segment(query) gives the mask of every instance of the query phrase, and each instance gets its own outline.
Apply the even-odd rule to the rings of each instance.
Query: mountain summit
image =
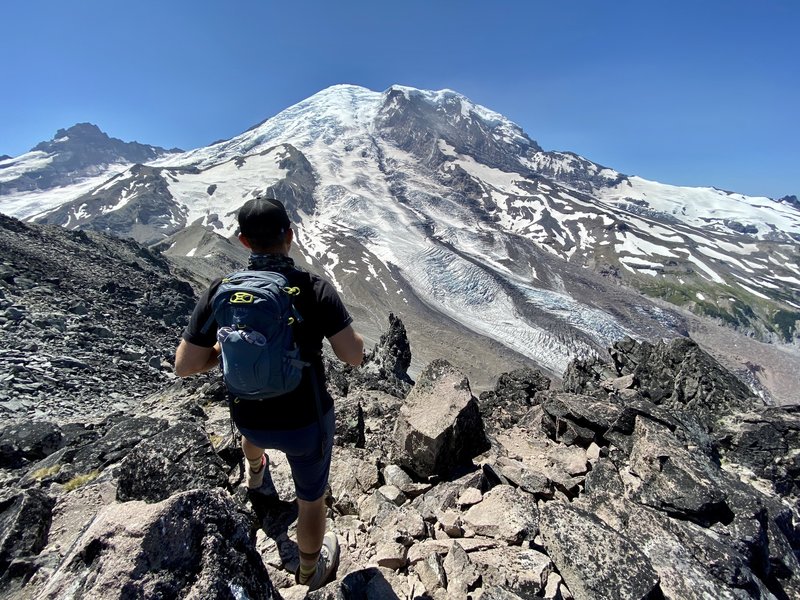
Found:
[[[507,349],[534,360],[554,374],[561,373],[572,358],[602,354],[612,342],[624,336],[671,337],[686,332],[683,318],[644,300],[641,292],[724,322],[762,340],[797,340],[800,317],[800,212],[794,204],[707,188],[676,187],[626,175],[573,153],[544,150],[515,123],[451,90],[427,91],[396,85],[380,93],[349,84],[327,88],[229,140],[129,167],[68,202],[53,201],[39,206],[38,221],[132,237],[198,260],[213,254],[206,240],[202,257],[184,232],[178,245],[172,237],[188,230],[230,237],[236,233],[236,212],[247,199],[264,193],[284,201],[297,226],[298,261],[325,274],[342,289],[353,290],[366,318],[387,311],[428,315],[417,322],[406,320],[412,332],[443,320],[501,343]],[[0,210],[21,216],[33,214],[12,196],[0,204]]]
[[[65,199],[61,194],[44,194],[44,202],[62,202],[91,189],[109,177],[135,163],[145,163],[169,154],[182,152],[178,149],[167,150],[163,148],[132,142],[125,142],[119,139],[110,137],[93,123],[79,123],[67,129],[59,129],[51,140],[39,143],[27,153],[15,158],[7,157],[0,159],[0,205],[11,204],[12,210],[3,211],[18,216],[29,216],[36,213],[41,204],[43,193],[58,188],[68,192]]]

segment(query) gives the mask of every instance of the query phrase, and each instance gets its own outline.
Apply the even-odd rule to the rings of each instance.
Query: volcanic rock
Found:
[[[428,365],[402,406],[395,431],[398,463],[408,468],[421,478],[437,475],[446,475],[455,467],[468,461],[488,448],[477,403],[471,393],[467,379],[446,361],[438,360]]]

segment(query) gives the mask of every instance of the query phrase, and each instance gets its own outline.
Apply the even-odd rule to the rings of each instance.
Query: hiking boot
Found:
[[[257,471],[253,471],[248,465],[246,468],[246,484],[249,489],[254,490],[259,488],[263,485],[264,476],[268,469],[267,458],[265,454],[262,454],[261,461],[261,468]]]
[[[339,547],[337,535],[331,531],[325,534],[314,574],[303,585],[308,586],[308,591],[310,592],[318,589],[330,581],[339,563]],[[295,580],[299,585],[299,566],[295,574]]]

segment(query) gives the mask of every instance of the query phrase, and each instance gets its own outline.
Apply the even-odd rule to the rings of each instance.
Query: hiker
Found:
[[[328,482],[334,433],[333,401],[326,388],[322,354],[322,338],[327,337],[338,359],[354,366],[361,365],[363,358],[363,338],[351,327],[352,319],[333,286],[325,279],[296,268],[289,254],[294,234],[284,205],[277,200],[260,197],[246,202],[238,212],[239,239],[251,252],[247,271],[258,271],[258,277],[272,277],[276,272],[284,277],[291,304],[290,331],[300,355],[282,362],[289,366],[307,364],[297,371],[299,382],[294,390],[266,399],[246,399],[260,394],[239,392],[233,382],[242,380],[252,388],[268,384],[253,381],[253,367],[236,372],[242,361],[231,351],[221,347],[232,339],[240,344],[229,347],[250,349],[255,345],[263,345],[264,335],[234,327],[221,327],[215,320],[220,313],[212,305],[216,293],[234,285],[230,279],[216,279],[200,298],[176,352],[175,373],[182,377],[207,371],[222,363],[230,400],[231,416],[242,436],[242,447],[246,460],[246,480],[249,490],[261,488],[270,461],[264,449],[276,449],[285,453],[291,468],[298,505],[297,540],[300,558],[295,582],[317,589],[327,582],[338,564],[339,548],[335,532],[325,533],[326,515],[325,498]],[[252,302],[252,297],[246,291],[230,296],[230,306],[239,311],[234,302]]]

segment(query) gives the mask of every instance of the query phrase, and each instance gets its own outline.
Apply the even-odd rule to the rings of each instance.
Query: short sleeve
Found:
[[[209,327],[207,331],[203,333],[203,329],[212,315],[211,300],[222,279],[216,279],[212,284],[200,297],[196,305],[190,318],[189,323],[182,333],[182,338],[186,341],[192,344],[203,347],[213,347],[216,342],[216,325]]]
[[[329,338],[338,333],[351,324],[353,320],[343,303],[335,288],[326,280],[319,278],[316,281],[314,286],[321,318],[322,330],[324,337]]]

